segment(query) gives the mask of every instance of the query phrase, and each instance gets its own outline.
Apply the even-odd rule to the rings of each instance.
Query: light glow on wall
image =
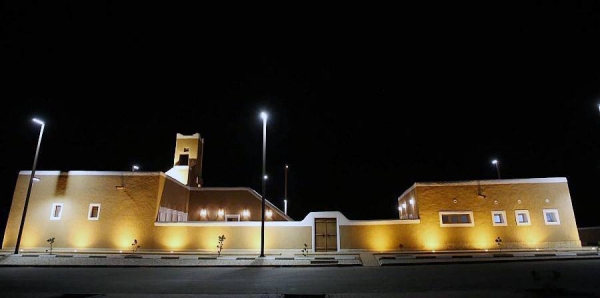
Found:
[[[207,215],[207,210],[205,209],[201,209],[200,212],[200,216],[202,217],[206,217]]]
[[[494,241],[499,236],[490,228],[479,227],[478,229],[473,229],[470,236],[468,237],[468,241],[472,243],[472,246],[476,249],[489,249],[497,247],[499,245]]]
[[[242,212],[242,216],[246,218],[250,216],[250,213],[248,209],[244,209]]]
[[[429,250],[438,250],[443,248],[442,245],[445,241],[445,240],[442,233],[439,229],[435,228],[430,228],[423,231],[423,232],[420,238],[421,238],[420,242],[424,244],[424,249]]]
[[[30,230],[27,230],[27,233],[23,232],[22,237],[21,246],[24,247],[35,247],[39,241],[40,237],[43,237],[38,232]],[[44,238],[42,239],[47,239],[48,237]]]
[[[218,216],[220,217],[224,216],[224,210],[223,209],[219,209],[218,212]]]
[[[200,242],[200,248],[203,249],[208,250],[212,250],[216,247],[218,236],[220,236],[215,233],[209,233],[214,235],[209,237],[201,238]],[[228,243],[225,243],[224,241],[224,247],[226,247]]]
[[[74,246],[83,248],[88,247],[91,245],[93,239],[94,233],[92,232],[88,229],[85,228],[75,229],[73,234],[70,238],[68,242],[73,243]]]
[[[390,237],[388,231],[386,231],[382,229],[375,229],[370,233],[371,239],[366,243],[369,243],[370,249],[382,251],[387,250],[394,248],[396,244],[392,243],[392,237]]]
[[[186,244],[187,236],[186,229],[184,228],[171,228],[173,229],[169,229],[169,233],[163,234],[163,241],[162,241],[166,248],[171,249],[178,249],[183,248]]]
[[[541,245],[541,238],[540,240],[541,231],[538,231],[538,229],[529,229],[526,231],[521,232],[523,233],[519,233],[519,237],[518,241],[519,241],[523,242],[525,246],[529,248],[533,248],[540,247]]]
[[[127,250],[131,248],[131,245],[134,240],[139,238],[137,237],[140,235],[136,235],[136,232],[132,226],[131,222],[126,221],[122,225],[118,225],[115,229],[115,233],[113,234],[112,243],[115,247],[120,248]]]
[[[266,217],[271,218],[272,216],[272,210],[267,210],[266,213]]]

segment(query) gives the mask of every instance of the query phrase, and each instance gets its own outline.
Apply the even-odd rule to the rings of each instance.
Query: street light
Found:
[[[498,177],[498,179],[501,179],[500,174],[498,163],[498,160],[494,159],[493,161],[492,159],[492,164],[494,164],[496,168]]]
[[[266,112],[260,112],[260,116],[263,120],[263,140],[262,163],[262,177],[263,175],[262,184],[261,210],[261,248],[260,257],[265,257],[264,252],[264,236],[265,214],[265,191],[266,181],[267,177],[265,173],[266,169],[266,134],[267,120],[268,116]]]
[[[34,118],[31,120],[41,126],[37,146],[36,150],[32,169],[30,177],[26,196],[23,209],[23,212],[20,224],[17,240],[15,248],[14,254],[19,254],[19,248],[23,230],[25,220],[27,211],[28,204],[31,192],[32,185],[34,178],[38,157],[40,147],[45,124],[44,122]]]
[[[287,186],[288,168],[289,168],[287,164],[285,166],[285,184],[284,191],[285,189],[284,196],[284,214],[288,215],[287,214]]]
[[[139,170],[139,167],[137,165],[133,165],[132,168],[132,172],[135,172],[135,170]]]

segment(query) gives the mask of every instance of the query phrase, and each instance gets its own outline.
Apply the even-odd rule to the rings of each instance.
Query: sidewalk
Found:
[[[16,254],[6,251],[0,251],[0,266],[65,266],[74,267],[78,266],[89,267],[237,267],[283,267],[298,266],[302,267],[321,266],[368,266],[372,267],[387,266],[456,263],[524,261],[583,259],[600,259],[598,252],[590,248],[583,248],[579,250],[560,251],[554,250],[513,250],[491,251],[450,251],[426,252],[422,251],[392,252],[323,253],[297,254],[267,254],[263,257],[249,253],[213,254],[183,253],[148,253],[144,252],[128,253],[79,253],[57,252],[52,254],[31,252]]]
[[[529,261],[552,260],[587,259],[600,259],[600,255],[596,250],[588,249],[580,250],[558,251],[554,250],[510,250],[480,251],[462,252],[458,251],[446,252],[397,253],[389,253],[373,254],[378,261],[381,266],[408,265],[456,263],[492,262]]]
[[[264,258],[254,254],[245,254],[241,253],[216,255],[212,254],[166,253],[146,253],[140,252],[134,253],[71,253],[59,252],[51,254],[47,253],[32,253],[14,254],[3,251],[0,255],[0,266],[56,266],[115,267],[166,267],[170,266],[179,267],[221,267],[225,266],[242,267],[270,267],[307,266],[364,266],[359,253],[341,254],[316,254],[299,255],[266,254]],[[378,266],[371,253],[371,264]]]

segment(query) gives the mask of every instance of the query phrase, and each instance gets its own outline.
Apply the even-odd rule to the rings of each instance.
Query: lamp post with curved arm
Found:
[[[266,112],[260,112],[260,116],[263,120],[263,139],[262,162],[262,191],[261,196],[262,194],[261,203],[261,246],[260,257],[265,257],[264,250],[264,237],[265,215],[265,194],[266,182],[267,176],[265,172],[266,170],[266,129],[268,116]]]
[[[492,164],[494,164],[496,168],[497,172],[498,179],[501,179],[500,174],[498,162],[498,160],[494,159],[493,161],[492,159]]]
[[[36,168],[41,142],[45,125],[43,121],[34,118],[31,120],[41,126],[37,145],[34,160],[29,182],[25,200],[24,204],[23,211],[16,243],[14,254],[18,254],[24,225],[30,196]]]

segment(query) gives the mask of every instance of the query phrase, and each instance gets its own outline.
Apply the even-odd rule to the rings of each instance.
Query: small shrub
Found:
[[[303,247],[302,252],[303,256],[307,256],[308,252],[308,247],[306,243],[304,245],[304,249]]]
[[[404,245],[403,244],[399,244],[399,246],[398,246],[400,251],[402,251],[404,249]]]
[[[224,235],[222,235],[218,237],[218,244],[217,246],[218,250],[217,252],[219,257],[220,255],[223,247],[223,243],[225,239],[226,239]]]
[[[131,244],[132,246],[132,253],[136,253],[137,251],[140,247],[140,245],[138,245],[138,243],[137,239],[134,239],[133,243]]]
[[[501,249],[502,239],[499,237],[498,236],[495,240],[495,241],[497,244],[499,248],[500,249]]]
[[[47,250],[45,251],[50,253],[48,254],[52,254],[53,243],[55,242],[55,237],[52,237],[46,240],[50,245],[50,246],[49,250]]]

